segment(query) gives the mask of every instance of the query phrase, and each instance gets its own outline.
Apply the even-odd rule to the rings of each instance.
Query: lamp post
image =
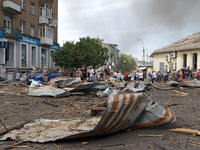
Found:
[[[145,59],[145,54],[144,45],[143,41],[139,38],[137,38],[137,41],[141,41],[143,45],[143,62]]]

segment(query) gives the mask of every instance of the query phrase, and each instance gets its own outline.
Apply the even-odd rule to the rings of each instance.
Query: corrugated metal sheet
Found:
[[[175,122],[175,115],[171,110],[167,110],[153,101],[143,93],[131,93],[133,94],[114,95],[110,95],[107,104],[107,109],[102,117],[94,117],[87,119],[81,118],[73,120],[45,120],[43,119],[37,120],[33,123],[29,123],[19,130],[15,130],[11,131],[2,137],[1,140],[4,140],[10,137],[12,139],[16,139],[16,136],[18,136],[24,141],[42,142],[53,141],[59,139],[68,138],[66,139],[101,135],[108,134],[120,131],[130,127],[135,129],[153,125],[154,126],[159,126]]]
[[[154,54],[159,53],[170,52],[184,50],[196,49],[200,49],[200,31],[198,32],[197,32],[187,37],[177,41],[172,44],[171,44],[167,46],[154,51],[151,55],[152,56]]]

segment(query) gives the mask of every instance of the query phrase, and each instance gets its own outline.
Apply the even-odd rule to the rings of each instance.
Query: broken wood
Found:
[[[44,103],[55,107],[57,107],[59,106],[45,101],[41,101]]]
[[[86,108],[71,108],[61,109],[57,109],[57,111],[64,110],[106,110],[106,107],[90,107]]]
[[[0,122],[7,131],[8,133],[9,131],[4,124],[0,121]]]
[[[0,135],[8,132],[14,129],[18,128],[23,125],[27,123],[28,122],[30,121],[23,121],[21,122],[20,122],[16,124],[9,127],[6,127],[7,129],[8,130],[4,129],[0,130]]]
[[[137,136],[144,137],[160,137],[164,135],[154,135],[144,134],[140,134]]]
[[[191,93],[186,93],[174,90],[170,90],[176,93],[181,94],[185,96],[189,96],[190,94]]]
[[[106,107],[107,106],[107,102],[105,100],[103,103],[96,105],[92,106],[95,108],[96,107]],[[99,110],[90,110],[90,115],[92,116],[96,114]]]
[[[181,128],[177,128],[175,129],[170,129],[169,131],[181,133],[189,134],[196,135],[200,135],[200,131],[199,130],[189,129]]]

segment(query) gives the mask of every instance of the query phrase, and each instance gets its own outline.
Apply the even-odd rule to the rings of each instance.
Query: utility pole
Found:
[[[145,62],[145,50],[143,41],[139,38],[137,38],[137,41],[141,41],[143,45],[143,66]]]

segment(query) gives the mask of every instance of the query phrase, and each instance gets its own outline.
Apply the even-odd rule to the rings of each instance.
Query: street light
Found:
[[[137,41],[141,41],[143,45],[143,59],[145,59],[145,54],[144,45],[143,41],[139,38],[137,38]]]

